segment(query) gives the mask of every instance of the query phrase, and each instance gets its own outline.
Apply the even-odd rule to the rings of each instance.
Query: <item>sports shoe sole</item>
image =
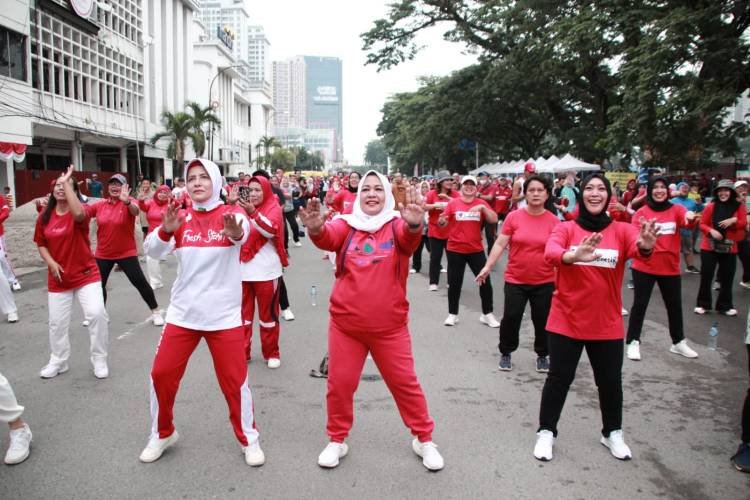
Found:
[[[51,379],[61,374],[65,373],[69,370],[69,366],[64,366],[66,367],[61,367],[54,375],[48,376],[42,376],[40,373],[40,378],[47,379]]]
[[[337,467],[340,463],[340,460],[345,457],[348,453],[348,447],[345,443],[341,443],[345,446],[343,446],[338,458],[335,462],[336,463],[322,464],[319,460],[317,464],[321,467],[326,468],[333,468]]]

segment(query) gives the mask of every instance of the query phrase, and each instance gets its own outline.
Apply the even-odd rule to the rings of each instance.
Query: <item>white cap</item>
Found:
[[[466,175],[461,178],[461,184],[463,185],[465,182],[470,181],[474,183],[475,185],[478,184],[477,179],[475,176],[471,175]]]
[[[745,180],[737,180],[734,185],[734,189],[736,189],[741,186],[746,185],[744,186],[748,186],[748,182]]]

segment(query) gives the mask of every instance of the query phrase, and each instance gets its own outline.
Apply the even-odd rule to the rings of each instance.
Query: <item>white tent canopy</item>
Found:
[[[470,171],[470,175],[476,175],[480,172],[486,172],[491,175],[500,175],[519,174],[524,172],[524,167],[527,162],[533,162],[536,166],[538,172],[543,173],[556,173],[572,171],[597,171],[602,169],[599,165],[584,162],[574,157],[568,153],[561,158],[553,155],[546,159],[542,156],[536,159],[531,158],[524,160],[510,161],[490,163],[486,163],[477,168]]]

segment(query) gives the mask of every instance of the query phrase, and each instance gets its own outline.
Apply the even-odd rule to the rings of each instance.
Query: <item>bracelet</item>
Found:
[[[128,199],[126,203],[125,202],[123,203],[127,206],[130,206],[131,205],[131,201]]]
[[[638,247],[640,253],[644,256],[648,256],[652,254],[653,252],[653,248],[649,249],[644,249],[640,247]]]
[[[413,229],[417,229],[421,227],[422,227],[423,223],[421,222],[415,225],[409,224],[407,223],[408,228]]]

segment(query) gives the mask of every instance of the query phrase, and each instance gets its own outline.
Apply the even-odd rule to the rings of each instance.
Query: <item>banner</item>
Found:
[[[605,176],[613,185],[616,181],[620,187],[623,188],[626,186],[628,181],[632,179],[636,179],[636,173],[632,172],[605,172]]]

